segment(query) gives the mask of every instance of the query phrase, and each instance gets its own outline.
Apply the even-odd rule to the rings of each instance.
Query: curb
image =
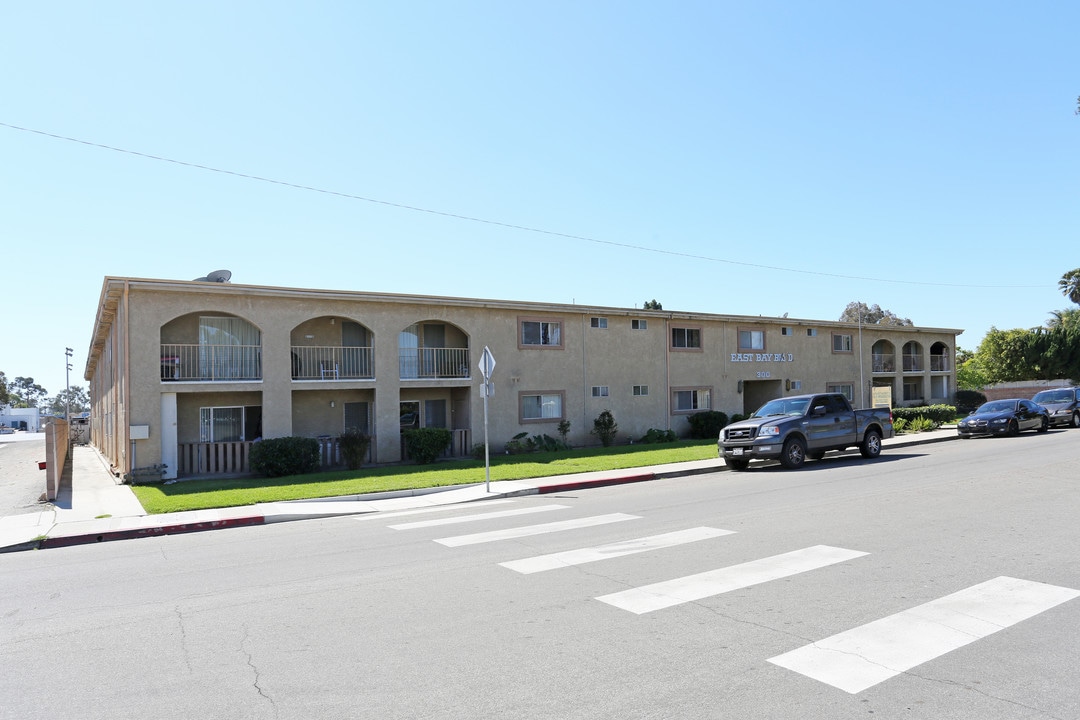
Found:
[[[185,523],[177,523],[166,525],[71,535],[48,536],[36,542],[36,549],[42,549],[99,543],[108,541],[160,536],[229,528],[260,525],[265,524],[265,517],[261,515]]]

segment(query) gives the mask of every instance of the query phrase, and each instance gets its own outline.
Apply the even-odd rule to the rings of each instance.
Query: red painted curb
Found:
[[[253,526],[265,524],[265,518],[261,516],[250,516],[240,518],[188,523],[86,534],[69,536],[47,537],[41,540],[38,547],[42,549],[54,547],[62,547],[103,542],[115,540],[130,539],[197,532],[235,527]]]
[[[645,474],[624,476],[619,477],[577,481],[537,487],[538,494],[542,494],[567,490],[575,490],[619,484],[625,484],[652,480],[657,478],[654,472]]]

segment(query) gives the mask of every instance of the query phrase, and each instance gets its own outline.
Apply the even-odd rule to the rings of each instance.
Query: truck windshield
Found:
[[[802,416],[805,412],[809,399],[803,398],[794,400],[780,399],[770,401],[753,413],[752,417],[764,417],[790,415],[795,416]]]

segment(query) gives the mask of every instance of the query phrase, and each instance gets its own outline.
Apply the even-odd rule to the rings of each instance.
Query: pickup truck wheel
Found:
[[[806,458],[806,451],[805,444],[800,438],[789,438],[784,444],[779,460],[784,467],[790,469],[798,468],[802,466]]]
[[[725,463],[732,471],[744,471],[748,469],[749,461],[745,459],[732,459],[725,459]]]
[[[881,441],[881,436],[874,430],[869,430],[865,435],[860,447],[861,455],[865,458],[871,459],[879,456],[882,448]]]

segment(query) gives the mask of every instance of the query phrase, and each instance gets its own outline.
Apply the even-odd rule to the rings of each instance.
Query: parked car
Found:
[[[1028,399],[1003,399],[990,401],[982,405],[971,414],[958,423],[957,429],[959,437],[969,437],[977,435],[1018,435],[1021,431],[1032,429],[1038,432],[1047,432],[1050,422],[1049,412],[1040,405]]]
[[[1036,394],[1032,400],[1046,409],[1049,414],[1050,425],[1065,425],[1080,429],[1080,387],[1075,388],[1059,388],[1044,390]]]
[[[873,459],[881,453],[881,440],[893,437],[892,412],[887,408],[852,409],[846,397],[837,393],[789,396],[772,400],[761,407],[749,419],[727,425],[718,437],[718,451],[728,467],[735,471],[746,471],[752,459],[778,460],[786,468],[799,468],[809,458],[819,460],[829,451],[858,447],[863,457]]]

